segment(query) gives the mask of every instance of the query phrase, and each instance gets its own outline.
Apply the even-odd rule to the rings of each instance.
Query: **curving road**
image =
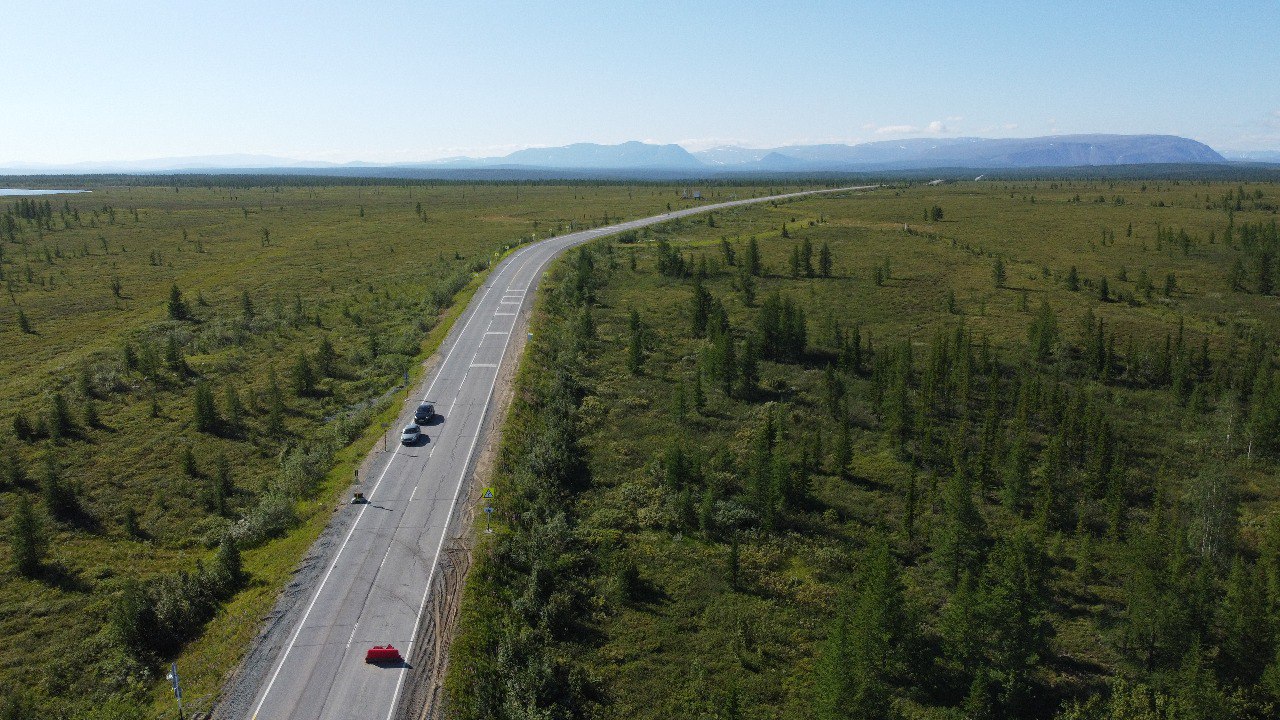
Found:
[[[392,643],[409,659],[454,507],[466,485],[503,364],[517,361],[506,351],[547,264],[565,249],[601,237],[685,216],[738,206],[804,195],[866,189],[869,185],[753,198],[703,206],[556,237],[522,247],[499,264],[462,315],[441,350],[446,353],[430,377],[425,399],[434,401],[441,418],[424,428],[428,440],[411,447],[399,446],[366,493],[370,504],[348,506],[339,512],[357,515],[309,599],[298,606],[285,642],[270,650],[276,656],[252,703],[252,720],[392,718],[409,667],[365,665],[364,654],[371,645]]]

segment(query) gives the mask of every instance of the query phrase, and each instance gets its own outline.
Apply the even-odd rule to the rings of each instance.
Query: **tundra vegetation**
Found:
[[[497,468],[497,532],[481,538],[450,660],[447,694],[451,717],[479,720],[527,718],[988,718],[1133,719],[1272,718],[1280,707],[1280,392],[1276,347],[1280,310],[1275,285],[1280,195],[1275,184],[1066,180],[906,187],[745,208],[595,242],[559,260],[542,292]]]
[[[162,673],[174,659],[181,666],[188,711],[206,709],[353,476],[353,471],[399,409],[404,375],[415,375],[493,260],[521,242],[688,205],[674,188],[649,185],[417,184],[303,178],[188,176],[91,180],[91,193],[0,200],[0,517],[0,717],[168,717],[174,706]],[[707,193],[725,198],[768,190],[724,187]]]

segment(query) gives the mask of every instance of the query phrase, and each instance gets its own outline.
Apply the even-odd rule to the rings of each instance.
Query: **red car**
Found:
[[[375,646],[367,651],[365,663],[388,663],[403,662],[403,659],[399,651],[389,644],[385,646]]]

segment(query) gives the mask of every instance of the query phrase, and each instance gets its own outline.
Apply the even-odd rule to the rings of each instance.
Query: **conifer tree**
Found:
[[[294,394],[299,397],[306,397],[316,394],[316,376],[314,368],[305,353],[299,353],[291,370],[291,383]]]
[[[46,425],[50,438],[56,441],[72,435],[75,431],[75,424],[71,416],[69,407],[63,394],[55,391],[51,397],[48,421]]]
[[[828,243],[824,242],[819,250],[818,263],[818,274],[822,277],[827,278],[832,277],[833,265],[833,260],[831,250]]]
[[[720,244],[723,262],[728,267],[733,267],[736,263],[736,254],[733,245],[729,242],[727,238],[722,237]]]
[[[338,355],[328,336],[322,337],[321,342],[315,354],[315,368],[320,377],[335,377],[337,370]]]
[[[964,571],[976,571],[981,558],[984,531],[984,523],[974,503],[972,481],[966,468],[961,463],[951,475],[943,490],[943,516],[934,545],[935,558],[948,586],[955,587]]]
[[[1221,675],[1237,686],[1247,688],[1257,684],[1274,655],[1275,628],[1268,616],[1262,573],[1248,566],[1238,554],[1232,563],[1216,615],[1221,639],[1218,663]]]
[[[887,716],[892,698],[892,683],[903,671],[905,647],[910,644],[908,620],[903,610],[903,593],[898,568],[883,537],[877,536],[868,550],[860,590],[851,603],[842,609],[824,646],[818,669],[815,691],[816,717],[826,719],[878,720]]]
[[[978,604],[985,636],[986,655],[997,690],[996,697],[1005,717],[1024,717],[1030,712],[1033,693],[1032,675],[1049,653],[1048,643],[1051,627],[1046,617],[1048,598],[1046,586],[1046,561],[1043,553],[1030,536],[1020,531],[996,544],[981,579]]]
[[[629,336],[627,360],[627,368],[634,376],[641,373],[644,358],[643,339],[643,326],[638,311],[632,308],[629,318]]]
[[[756,237],[752,236],[749,241],[745,266],[749,274],[754,277],[759,277],[762,273],[762,267],[760,253],[758,243]]]
[[[15,502],[10,520],[9,538],[10,552],[14,569],[23,576],[33,577],[39,573],[48,544],[44,524],[32,504],[27,494],[19,493]]]
[[[1009,450],[1001,496],[1002,504],[1012,512],[1022,514],[1025,506],[1030,468],[1030,451],[1027,433],[1024,425],[1014,432],[1014,440]]]
[[[207,382],[202,380],[196,383],[194,394],[194,419],[196,431],[207,433],[214,433],[219,429],[220,421],[215,403],[212,389]]]
[[[64,520],[71,519],[80,506],[73,487],[67,485],[62,475],[62,469],[54,455],[50,453],[45,456],[45,466],[40,485],[41,494],[45,509],[49,516]]]
[[[993,284],[997,288],[1003,288],[1006,283],[1006,269],[1002,257],[997,256],[993,262],[992,271]]]
[[[752,336],[743,341],[740,363],[740,369],[738,374],[739,384],[738,392],[740,396],[749,398],[758,390],[760,381],[759,368],[759,361],[760,357],[759,342]]]
[[[747,269],[744,265],[739,268],[739,272],[737,278],[737,286],[742,294],[742,301],[745,306],[750,307],[755,306],[757,285],[754,277]]]
[[[265,423],[265,430],[268,435],[275,436],[283,435],[285,431],[284,422],[284,414],[285,410],[284,399],[274,368],[269,368],[268,373],[268,386],[267,391],[268,411]]]
[[[183,298],[182,293],[175,282],[171,287],[168,300],[166,306],[169,318],[176,321],[184,321],[190,319],[190,310],[186,302]]]
[[[1058,332],[1056,316],[1046,300],[1043,300],[1030,326],[1028,335],[1033,358],[1042,362],[1049,358],[1057,344]]]

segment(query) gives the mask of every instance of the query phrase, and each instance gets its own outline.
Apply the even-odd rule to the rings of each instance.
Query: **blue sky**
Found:
[[[300,1],[239,2],[6,0],[0,13],[5,32],[0,47],[0,162],[55,162],[257,152],[304,159],[402,161],[463,154],[496,155],[526,146],[640,140],[681,143],[694,150],[726,143],[758,147],[813,142],[853,142],[923,136],[1028,136],[1075,132],[1168,133],[1195,138],[1221,150],[1280,149],[1280,3],[1270,0],[1231,2],[864,2],[686,0],[682,2],[489,2]]]

